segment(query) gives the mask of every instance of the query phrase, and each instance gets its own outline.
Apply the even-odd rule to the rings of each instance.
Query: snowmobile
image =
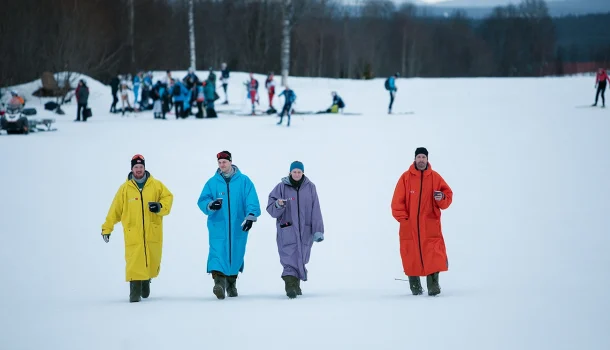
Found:
[[[36,115],[38,111],[34,108],[25,108],[21,105],[13,105],[9,104],[8,106],[0,105],[0,130],[5,130],[9,134],[23,134],[27,135],[31,132],[42,131],[56,131],[56,129],[52,127],[56,120],[51,118],[34,119],[29,117]],[[46,128],[38,127],[40,126],[44,126]]]
[[[36,114],[36,110],[32,108],[24,108],[20,105],[10,104],[5,107],[0,118],[0,130],[6,130],[8,134],[28,134],[30,130],[29,119],[28,121],[27,115],[31,115]]]

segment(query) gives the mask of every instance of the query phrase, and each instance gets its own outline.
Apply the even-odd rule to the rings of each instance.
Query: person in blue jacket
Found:
[[[387,79],[386,78],[385,87],[390,93],[390,102],[388,111],[388,115],[392,113],[392,108],[397,90],[396,84],[396,80],[400,75],[398,72],[391,76]]]
[[[191,107],[190,103],[191,97],[191,92],[182,82],[178,81],[172,86],[172,93],[173,103],[175,107],[175,111],[176,119],[180,118],[184,118],[188,117],[189,113],[188,112]]]
[[[139,93],[139,91],[143,77],[143,72],[140,71],[134,76],[133,81],[134,102],[134,107],[135,109],[138,103]]]
[[[207,263],[207,273],[211,273],[214,281],[213,292],[218,299],[225,299],[225,292],[230,297],[238,297],[236,285],[237,275],[244,270],[244,260],[248,235],[250,229],[261,213],[257,192],[252,181],[236,167],[232,163],[232,154],[226,150],[216,154],[219,167],[215,175],[206,182],[198,201],[198,206],[203,213],[208,216],[207,223],[209,234],[209,253]]]
[[[277,125],[281,125],[283,120],[284,114],[288,114],[287,115],[288,120],[287,123],[288,128],[290,125],[292,105],[295,101],[296,99],[296,95],[293,90],[290,89],[288,85],[287,86],[286,84],[284,92],[283,90],[278,97],[284,96],[284,105],[282,110],[280,114],[279,113],[280,119],[280,120],[277,124]]]

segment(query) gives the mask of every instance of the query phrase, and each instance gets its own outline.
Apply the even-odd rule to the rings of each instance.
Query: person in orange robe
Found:
[[[428,152],[426,148],[420,147],[415,150],[415,160],[408,170],[402,174],[396,186],[391,203],[392,215],[399,223],[400,252],[404,271],[409,278],[410,289],[413,295],[421,295],[423,291],[419,276],[426,276],[428,294],[432,296],[440,294],[439,272],[448,271],[448,262],[444,240],[441,227],[441,210],[447,209],[452,202],[453,192],[442,177],[434,170],[428,160]]]

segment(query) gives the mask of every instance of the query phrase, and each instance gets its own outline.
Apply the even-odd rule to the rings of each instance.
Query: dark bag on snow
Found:
[[[37,110],[34,108],[24,108],[22,111],[23,114],[27,116],[37,115]]]
[[[50,101],[46,103],[45,104],[44,106],[45,110],[54,111],[60,105],[55,102],[51,101]]]
[[[92,113],[91,108],[86,108],[83,112],[83,116],[86,118],[90,118],[92,117]]]

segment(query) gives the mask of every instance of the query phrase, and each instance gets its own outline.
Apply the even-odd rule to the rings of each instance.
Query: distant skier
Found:
[[[345,106],[345,104],[341,97],[334,90],[331,94],[333,98],[332,105],[327,109],[326,110],[317,112],[317,114],[334,113],[342,113],[342,111]]]
[[[601,92],[602,102],[602,107],[605,108],[605,95],[604,97],[606,86],[607,86],[607,82],[610,82],[610,79],[605,69],[601,68],[600,68],[596,76],[596,81],[595,86],[597,89],[595,100],[595,103],[591,106],[596,106],[598,102],[598,99]]]
[[[274,73],[270,72],[265,82],[265,88],[267,89],[269,100],[269,108],[267,112],[268,114],[272,114],[277,112],[275,108],[273,106],[273,98],[275,94],[275,90]]]
[[[390,93],[390,102],[388,111],[388,115],[392,113],[392,108],[397,90],[396,84],[396,80],[400,75],[398,72],[386,79],[385,84],[385,89],[389,91]]]
[[[258,90],[259,84],[257,80],[254,78],[254,74],[250,72],[250,80],[245,83],[248,93],[248,98],[250,99],[252,107],[252,111],[251,114],[255,116],[255,103],[259,105]]]
[[[230,76],[230,72],[228,68],[226,63],[222,63],[221,66],[221,74],[220,81],[222,82],[222,86],[225,94],[225,101],[222,103],[225,105],[229,104],[228,99],[227,89]]]
[[[287,123],[288,128],[290,125],[292,105],[296,99],[296,95],[293,90],[290,89],[288,85],[287,86],[286,84],[285,89],[282,93],[280,93],[279,97],[284,96],[284,105],[282,110],[280,114],[279,113],[280,119],[280,120],[277,124],[277,125],[281,125],[282,123],[284,114],[288,114],[287,115],[288,120]]]

